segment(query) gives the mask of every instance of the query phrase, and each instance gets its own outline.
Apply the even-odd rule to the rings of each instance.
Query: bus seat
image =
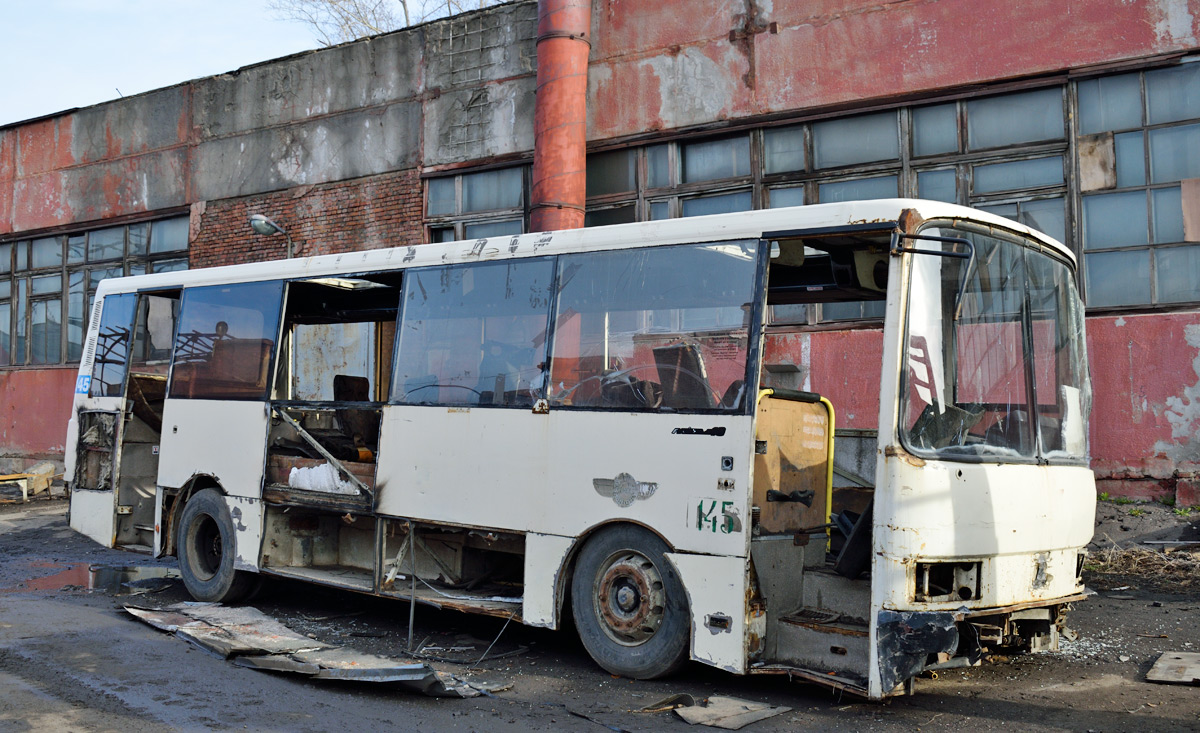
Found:
[[[662,405],[671,408],[695,408],[710,409],[714,407],[712,390],[708,382],[700,351],[695,344],[679,342],[671,345],[657,347],[653,349],[654,356],[662,389]]]

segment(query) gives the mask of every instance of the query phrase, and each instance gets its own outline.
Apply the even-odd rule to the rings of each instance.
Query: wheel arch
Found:
[[[217,478],[209,474],[195,474],[174,494],[170,506],[164,506],[165,522],[163,534],[165,535],[162,545],[162,555],[178,556],[178,527],[185,506],[192,496],[202,490],[211,488],[216,490],[224,496],[228,494]]]

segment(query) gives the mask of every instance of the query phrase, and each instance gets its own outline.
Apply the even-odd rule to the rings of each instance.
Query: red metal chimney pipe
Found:
[[[535,144],[531,200],[531,232],[578,228],[583,227],[586,195],[586,106],[591,0],[538,0],[539,20],[537,42],[537,90],[534,126]]]

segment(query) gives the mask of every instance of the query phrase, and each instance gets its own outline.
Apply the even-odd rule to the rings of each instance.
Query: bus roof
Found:
[[[966,220],[1025,236],[1075,263],[1075,257],[1066,246],[1045,235],[1016,222],[980,210],[940,202],[912,199],[883,199],[822,204],[576,229],[368,250],[108,279],[101,281],[96,295],[206,285],[285,279],[290,280],[428,266],[600,250],[759,238],[765,233],[841,227],[877,223],[883,227],[898,221],[903,211],[912,209],[924,220]]]

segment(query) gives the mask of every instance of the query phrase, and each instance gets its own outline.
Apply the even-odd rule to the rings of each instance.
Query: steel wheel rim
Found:
[[[214,518],[205,514],[198,517],[193,528],[191,546],[193,551],[191,565],[194,572],[201,580],[211,580],[219,571],[223,555],[223,542],[219,526]]]
[[[661,626],[665,613],[665,592],[661,575],[649,558],[633,550],[620,550],[607,558],[601,565],[593,585],[593,599],[596,616],[604,633],[613,641],[623,646],[638,646],[649,641]]]

